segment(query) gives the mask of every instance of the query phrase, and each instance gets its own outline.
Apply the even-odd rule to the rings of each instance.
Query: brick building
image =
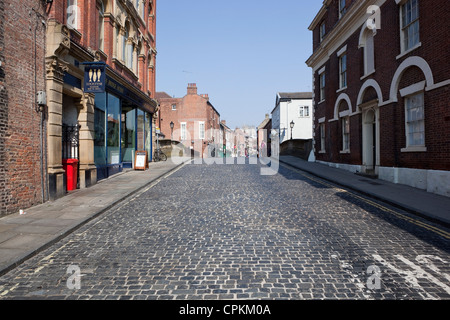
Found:
[[[427,1],[423,0],[326,0],[309,27],[313,34],[313,53],[306,63],[313,69],[314,103],[314,135],[316,160],[333,166],[377,176],[381,179],[413,186],[450,197],[450,111],[448,107],[450,78],[450,44],[448,40],[448,3],[444,0]]]
[[[164,92],[157,92],[157,99],[160,103],[159,122],[161,132],[166,138],[175,141],[183,142],[185,147],[193,147],[195,151],[204,155],[212,156],[213,149],[216,157],[215,150],[222,150],[223,146],[221,134],[220,121],[220,114],[209,100],[208,94],[198,94],[198,90],[195,83],[189,83],[187,89],[187,94],[181,98],[174,98]],[[173,122],[173,129],[170,127]]]
[[[45,91],[44,70],[45,41],[46,37],[45,29],[46,13],[43,1],[37,0],[25,0],[21,1],[3,0],[0,3],[0,216],[7,215],[43,202],[48,198],[46,186],[46,152],[45,135],[46,129],[43,116],[36,102],[36,92]]]
[[[64,160],[74,158],[79,161],[79,187],[84,188],[133,165],[135,150],[146,150],[151,161],[153,142],[153,126],[157,103],[154,99],[155,83],[155,24],[156,0],[56,0],[47,4],[46,10],[49,14],[47,26],[46,71],[48,127],[48,170],[50,199],[58,198],[66,193],[66,177],[64,167]],[[103,91],[95,93],[87,92],[83,82],[87,69],[94,72],[89,73],[89,81],[104,78],[105,87]]]

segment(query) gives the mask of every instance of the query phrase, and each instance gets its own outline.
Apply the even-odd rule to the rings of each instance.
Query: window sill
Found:
[[[339,93],[347,89],[347,86],[346,86],[344,87],[343,87],[337,90],[336,93]]]
[[[320,101],[319,100],[318,104],[321,104],[325,102],[325,99],[324,99]]]
[[[375,73],[375,70],[373,70],[371,71],[360,78],[360,80],[363,80],[367,78]]]
[[[342,150],[341,149],[340,154],[350,154],[350,150]]]
[[[321,154],[325,154],[327,152],[325,150],[321,150],[317,153]]]
[[[401,152],[427,152],[427,148],[424,146],[407,146],[409,147],[403,148],[402,147]]]
[[[403,52],[395,58],[397,59],[397,60],[412,52],[413,51],[422,46],[422,43],[420,42],[413,47]]]

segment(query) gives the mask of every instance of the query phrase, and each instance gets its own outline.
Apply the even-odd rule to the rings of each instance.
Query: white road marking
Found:
[[[379,255],[372,255],[375,259],[386,267],[399,274],[403,276],[404,280],[420,291],[420,295],[425,299],[438,299],[425,290],[419,283],[419,279],[423,279],[427,280],[444,289],[448,293],[450,294],[450,287],[434,276],[430,273],[426,271],[421,267],[415,264],[407,259],[401,255],[393,256],[402,262],[413,270],[407,270],[401,269],[392,264],[388,262]],[[438,275],[438,276],[446,279],[450,279],[449,278],[448,274],[442,273],[435,265],[430,262],[430,259],[432,259],[445,262],[439,257],[430,255],[426,256],[421,256],[417,256],[416,260],[423,264]]]

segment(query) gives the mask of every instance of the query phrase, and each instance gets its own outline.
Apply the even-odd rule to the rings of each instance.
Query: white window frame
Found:
[[[134,44],[130,41],[132,40],[127,40],[126,47],[126,55],[125,64],[127,68],[134,71],[133,65],[134,57]]]
[[[172,104],[172,109],[170,110],[175,111],[177,110],[177,105],[176,104]]]
[[[322,22],[320,25],[319,30],[320,38],[320,42],[322,42],[326,34],[326,27],[325,22]]]
[[[326,91],[325,92],[326,84],[326,79],[325,68],[323,68],[323,69],[319,71],[319,102],[325,101],[325,97]]]
[[[350,118],[349,116],[345,116],[341,118],[342,130],[342,149],[341,153],[349,153],[350,151]]]
[[[348,72],[347,74],[348,69],[347,52],[343,52],[343,53],[339,55],[339,89],[343,89],[347,88],[348,82]],[[344,60],[345,58],[345,70],[344,67],[344,63],[343,65]]]
[[[100,2],[99,13],[99,50],[103,51],[104,53],[104,44],[105,40],[104,33],[104,25],[105,25],[104,21],[105,9],[103,1]]]
[[[79,13],[78,0],[67,0],[66,13],[67,25],[68,27],[76,30],[79,29],[79,20],[80,18]]]
[[[180,140],[183,141],[187,140],[187,123],[185,122],[181,122],[180,125]]]
[[[405,129],[406,147],[401,149],[401,152],[427,152],[426,144],[425,121],[426,120],[425,113],[425,101],[424,86],[425,82],[421,82],[413,85],[399,91],[404,100],[405,120]],[[422,109],[417,112],[421,117],[411,120],[409,116],[410,116],[411,103],[413,103],[413,99],[420,97],[419,101],[422,103],[414,108]],[[414,143],[411,138],[411,134],[415,133],[422,133],[422,143]],[[417,125],[421,127],[421,131],[410,132],[412,127]]]
[[[421,46],[420,37],[420,21],[419,0],[395,0],[400,6],[400,29],[401,53],[405,54]],[[409,4],[411,4],[411,12],[407,12],[411,14],[411,21],[407,21],[407,24],[405,24],[405,17],[406,15],[405,10],[407,10]],[[413,3],[415,3],[416,12],[417,16],[413,20],[412,13],[413,15],[412,7]],[[412,34],[417,35],[416,42],[409,44]],[[414,28],[416,28],[416,33],[414,33]],[[409,33],[412,31],[413,34]]]
[[[320,139],[320,153],[325,153],[326,147],[326,131],[325,122],[321,122],[323,123],[319,123]]]
[[[199,122],[199,139],[205,139],[205,123],[206,122],[203,121]]]
[[[341,18],[345,15],[346,11],[346,1],[344,0],[339,0],[339,18]]]
[[[366,29],[364,36],[365,38],[364,42],[365,42],[363,50],[364,50],[364,76],[367,76],[375,72],[375,39],[374,37],[375,35],[373,31],[374,30]],[[371,39],[371,44],[369,40],[369,39]]]
[[[306,105],[302,105],[304,106],[299,106],[299,117],[301,118],[305,118],[310,117],[310,107]]]

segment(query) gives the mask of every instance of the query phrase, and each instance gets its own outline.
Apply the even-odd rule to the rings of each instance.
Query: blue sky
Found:
[[[157,18],[156,45],[158,53],[156,63],[156,89],[177,97],[184,97],[188,83],[196,83],[200,94],[209,94],[210,101],[232,129],[246,124],[256,126],[264,120],[265,115],[273,110],[277,92],[311,91],[312,77],[311,69],[306,66],[305,62],[312,53],[312,33],[307,29],[322,5],[323,0],[230,0],[226,1],[214,0],[158,0],[157,5]]]

